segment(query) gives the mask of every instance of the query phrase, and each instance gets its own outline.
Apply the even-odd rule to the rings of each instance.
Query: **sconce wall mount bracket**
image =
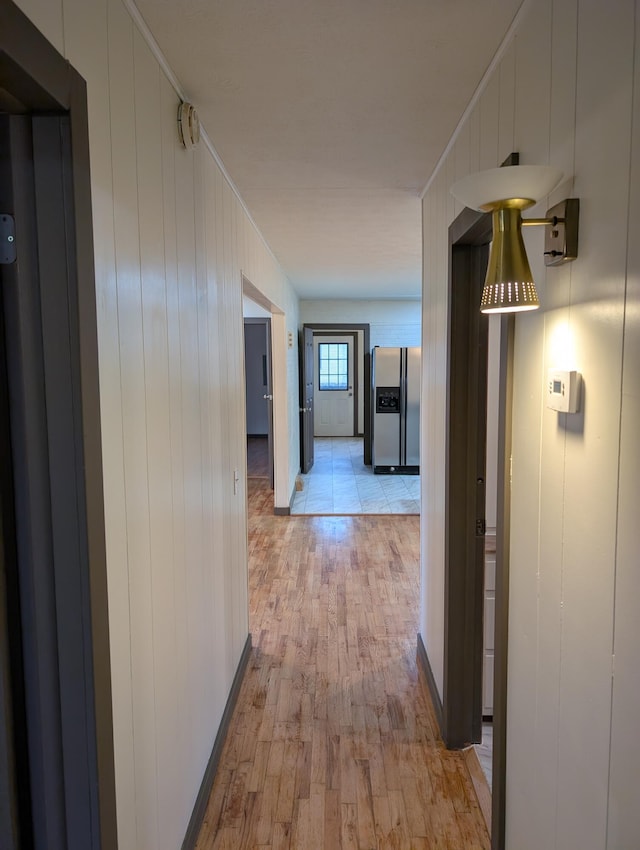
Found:
[[[551,221],[546,225],[545,234],[544,260],[546,266],[557,266],[576,259],[578,255],[578,238],[579,210],[580,202],[578,198],[568,198],[552,207],[547,212],[547,216]]]
[[[545,237],[544,260],[546,266],[557,266],[576,259],[578,255],[579,210],[580,202],[578,198],[568,198],[548,209],[545,218],[520,218],[520,226],[545,226]],[[493,211],[497,209],[511,209],[524,210],[535,203],[532,199],[514,198],[483,204],[481,208],[486,211]]]

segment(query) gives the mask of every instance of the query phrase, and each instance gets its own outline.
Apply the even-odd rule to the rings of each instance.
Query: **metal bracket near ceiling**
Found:
[[[178,113],[177,118],[179,135],[181,144],[186,150],[197,145],[200,139],[200,123],[198,114],[193,104],[186,102],[181,102],[178,108]]]

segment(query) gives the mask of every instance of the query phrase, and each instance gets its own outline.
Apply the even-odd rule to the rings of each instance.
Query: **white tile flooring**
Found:
[[[363,464],[363,438],[315,438],[314,442],[314,465],[308,474],[299,476],[304,488],[296,492],[291,512],[297,514],[420,514],[420,475],[386,475],[374,474],[371,467]]]

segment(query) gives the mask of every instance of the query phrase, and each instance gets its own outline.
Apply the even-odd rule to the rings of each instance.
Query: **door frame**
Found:
[[[59,784],[63,802],[47,799],[47,811],[32,812],[42,828],[48,817],[66,820],[68,846],[105,850],[117,847],[117,836],[102,461],[97,331],[86,83],[11,0],[4,0],[0,8],[0,70],[5,112],[53,115],[61,132],[48,132],[45,118],[33,141],[44,148],[37,150],[33,161],[42,186],[49,186],[53,194],[37,192],[35,214],[39,252],[25,259],[36,267],[44,255],[53,259],[46,290],[41,293],[42,346],[46,356],[43,390],[47,399],[47,421],[38,423],[60,449],[50,456],[48,476],[38,482],[51,500],[50,517],[54,556],[52,581],[67,591],[56,595],[57,616],[56,645],[59,665],[51,664],[52,654],[39,656],[38,671],[31,666],[24,672],[52,677],[63,697],[57,718],[50,718],[57,731],[65,773],[50,780]],[[66,210],[63,222],[48,214],[52,198]],[[11,364],[9,378],[17,387],[21,377]],[[12,641],[22,641],[14,626],[8,635]],[[20,272],[22,285],[26,279],[39,289],[38,283]],[[40,152],[46,155],[46,167],[39,168]],[[68,323],[68,335],[61,334],[61,322]],[[64,241],[60,242],[61,223],[66,228]],[[26,591],[34,606],[37,594]],[[55,279],[55,299],[53,285],[49,291],[49,278]],[[47,357],[53,341],[55,357]]]
[[[316,332],[334,332],[338,334],[363,331],[363,384],[362,390],[363,398],[363,437],[364,461],[365,465],[371,465],[372,459],[371,430],[371,368],[370,323],[311,323],[304,323],[303,328],[310,328],[314,333],[314,337]],[[355,426],[354,430],[358,434],[358,418],[356,407]],[[357,376],[354,385],[360,393]],[[356,362],[356,377],[358,373],[358,366]]]
[[[449,277],[446,448],[445,471],[445,616],[443,706],[443,736],[448,748],[460,748],[480,741],[482,732],[482,664],[485,538],[486,420],[488,341],[488,318],[480,313],[479,308],[488,255],[487,234],[480,232],[477,241],[466,234],[451,244]]]
[[[513,356],[515,321],[513,313],[501,317],[498,419],[495,612],[491,840],[492,850],[503,850],[505,843],[506,748],[508,633],[509,562],[510,554],[510,466],[512,439]],[[449,676],[449,693],[446,685],[441,714],[443,736],[448,747],[456,748],[470,743],[473,731],[469,724],[468,706],[458,704],[469,697],[462,680],[476,677],[467,643],[457,638],[465,632],[464,607],[471,567],[467,561],[454,562],[445,557],[445,638],[444,677]],[[476,248],[490,241],[492,234],[491,215],[466,208],[449,227],[449,297],[451,302],[454,285],[467,294],[469,317],[479,324],[484,318],[479,309],[479,302],[468,283],[472,268],[468,262],[459,277],[455,279],[454,249]],[[452,387],[450,370],[453,350],[459,343],[464,348],[469,342],[457,338],[449,309],[448,375],[447,380],[448,393],[455,392],[459,400],[474,390],[472,371],[459,375],[456,387]],[[446,504],[447,534],[468,534],[469,528],[460,528],[457,500],[461,497],[450,485],[450,468],[447,460]],[[464,432],[448,432],[447,458],[469,449]],[[475,651],[482,651],[482,619],[474,624],[473,637]],[[517,164],[517,154],[513,154],[504,164]],[[469,334],[468,327],[459,326],[456,332]],[[475,459],[472,455],[468,459],[469,469],[474,468]],[[451,410],[451,399],[448,399],[448,418]],[[475,605],[481,609],[481,601],[476,598]],[[461,685],[456,691],[455,682]]]

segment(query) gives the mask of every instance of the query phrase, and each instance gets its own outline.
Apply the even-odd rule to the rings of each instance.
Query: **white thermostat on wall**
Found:
[[[579,411],[582,377],[578,371],[561,370],[550,368],[548,372],[547,393],[547,407],[560,412],[575,413]]]

